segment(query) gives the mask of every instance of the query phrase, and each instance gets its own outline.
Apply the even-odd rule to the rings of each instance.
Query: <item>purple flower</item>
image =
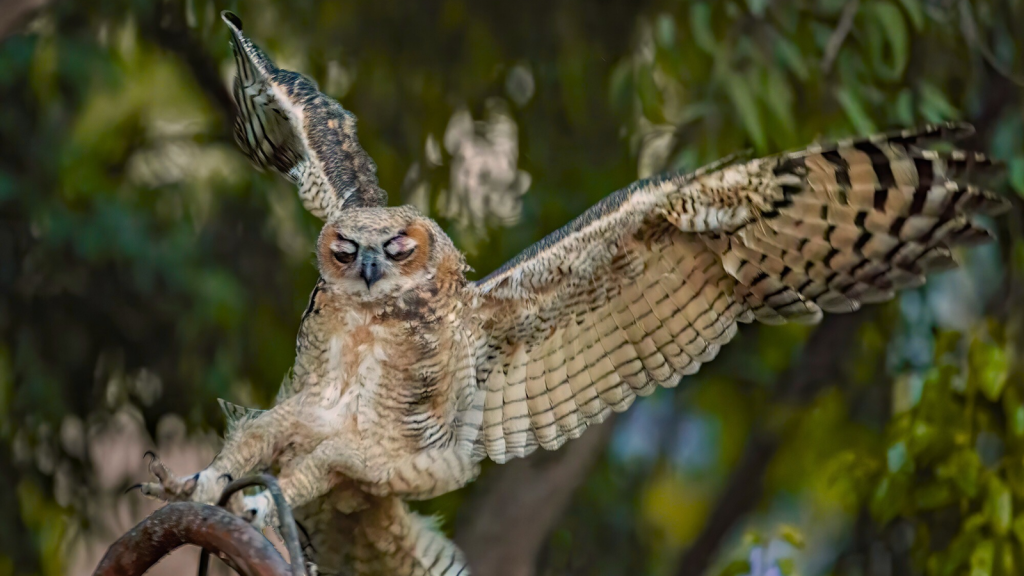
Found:
[[[760,547],[756,547],[751,550],[749,558],[750,570],[745,576],[783,576],[781,571],[775,562],[768,559],[764,548]]]

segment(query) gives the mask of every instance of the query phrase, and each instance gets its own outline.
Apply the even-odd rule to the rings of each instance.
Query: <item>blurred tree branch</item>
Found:
[[[779,448],[785,431],[792,421],[791,416],[780,424],[769,426],[763,421],[754,426],[743,455],[720,495],[702,531],[681,559],[676,572],[677,576],[701,576],[714,559],[724,539],[735,525],[757,505],[762,494],[762,483],[766,469]],[[776,401],[796,405],[805,404],[826,386],[836,381],[842,365],[854,343],[857,330],[871,315],[871,311],[861,311],[856,313],[828,315],[810,336],[800,357],[778,379],[776,389]]]
[[[0,40],[4,39],[8,36],[12,34],[37,12],[49,4],[50,0],[0,0]]]
[[[227,561],[243,576],[288,576],[291,572],[289,566],[269,541],[246,521],[223,508],[191,502],[171,503],[156,511],[119,539],[110,547],[95,571],[95,576],[140,576],[168,553],[181,545],[192,544],[227,556]]]
[[[843,8],[838,24],[830,37],[829,37],[821,63],[821,68],[822,72],[827,73],[831,70],[833,64],[846,38],[853,29],[854,20],[859,9],[860,0],[849,0]]]
[[[551,532],[561,518],[575,491],[583,482],[610,439],[615,417],[598,426],[594,426],[578,439],[570,442],[558,452],[537,451],[528,458],[514,460],[493,471],[483,485],[465,506],[468,516],[460,525],[455,540],[466,555],[469,564],[475,576],[528,576],[535,573],[537,560]]]

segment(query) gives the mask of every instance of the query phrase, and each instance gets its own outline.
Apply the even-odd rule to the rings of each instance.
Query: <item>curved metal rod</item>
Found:
[[[291,576],[292,569],[269,541],[246,521],[224,509],[194,502],[179,502],[166,505],[153,513],[112,544],[94,572],[94,576],[141,576],[171,550],[186,544],[192,544],[224,554],[235,569],[244,576]]]
[[[304,559],[296,525],[292,512],[284,497],[276,480],[273,476],[264,473],[251,476],[232,481],[225,488],[217,504],[221,508],[225,507],[233,494],[245,488],[253,486],[261,486],[270,491],[277,513],[284,541],[289,554],[291,576],[305,576],[305,570]],[[207,576],[210,552],[204,548],[200,556],[198,576]]]

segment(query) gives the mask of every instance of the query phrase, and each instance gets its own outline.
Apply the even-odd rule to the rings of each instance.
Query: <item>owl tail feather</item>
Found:
[[[995,163],[981,154],[959,150],[939,152],[922,148],[925,142],[950,140],[970,134],[974,130],[967,124],[948,123],[895,133],[884,134],[764,159],[764,172],[773,180],[771,198],[749,221],[733,231],[705,237],[710,247],[718,252],[728,273],[737,280],[736,295],[747,311],[742,319],[774,323],[789,321],[817,322],[823,312],[847,312],[857,310],[861,304],[889,300],[897,290],[920,286],[928,272],[956,267],[951,248],[986,242],[991,234],[972,221],[974,214],[995,215],[1009,207],[1006,200],[966,182],[971,177],[990,170]]]

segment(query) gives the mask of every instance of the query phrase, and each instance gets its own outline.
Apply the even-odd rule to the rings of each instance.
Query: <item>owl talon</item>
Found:
[[[268,526],[272,527],[276,525],[276,510],[269,492],[266,490],[255,495],[249,496],[244,496],[241,503],[241,511],[237,515],[249,522],[252,526],[261,532]]]
[[[150,457],[149,472],[158,481],[144,483],[131,487],[128,491],[138,488],[143,495],[159,500],[170,502],[195,500],[210,503],[216,494],[206,494],[211,491],[208,486],[206,490],[199,490],[203,474],[199,473],[186,477],[176,477],[162,462],[156,454],[148,450],[144,457]]]

